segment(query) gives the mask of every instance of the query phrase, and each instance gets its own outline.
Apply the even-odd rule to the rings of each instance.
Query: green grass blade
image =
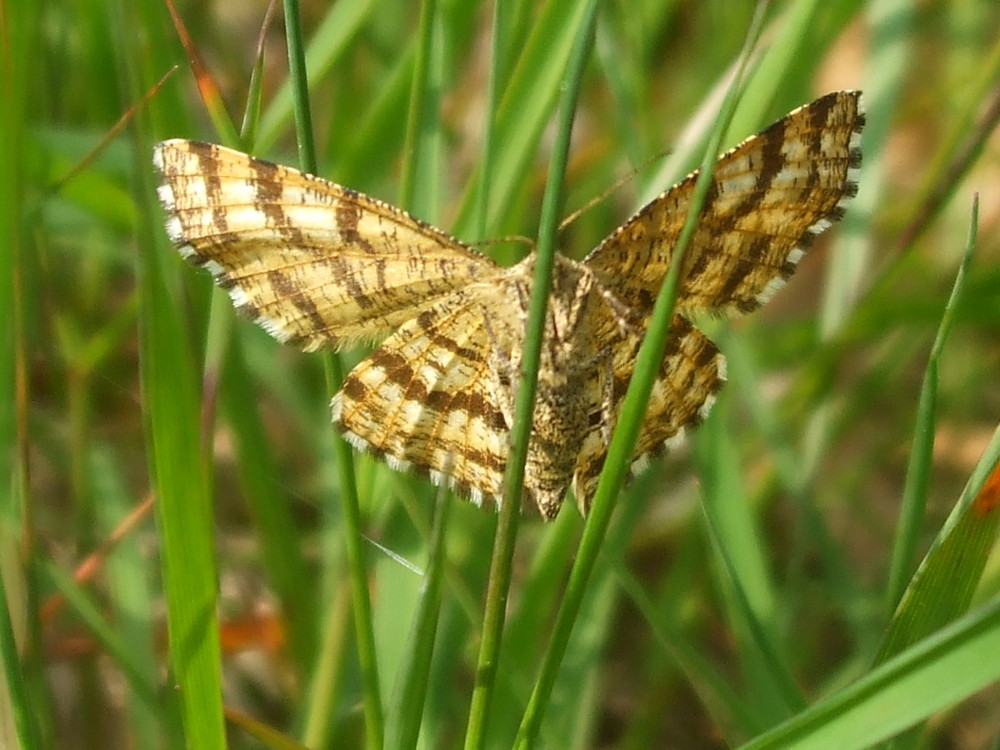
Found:
[[[575,31],[575,43],[565,72],[563,95],[540,220],[534,277],[526,327],[521,373],[518,381],[514,421],[511,432],[511,446],[505,473],[500,514],[494,546],[483,624],[483,633],[477,665],[477,673],[465,743],[466,750],[483,747],[488,725],[511,575],[511,566],[521,504],[521,495],[532,422],[547,304],[555,256],[555,244],[574,112],[585,65],[592,43],[597,4],[591,1]]]
[[[846,689],[816,704],[782,725],[742,746],[739,750],[770,750],[774,748],[804,750],[835,747],[839,750],[851,750],[870,747],[970,695],[985,686],[1000,679],[1000,660],[984,658],[985,654],[1000,654],[1000,599],[995,598],[984,606],[885,663]]]
[[[441,54],[440,41],[435,45],[435,29],[441,22],[438,16],[436,0],[423,0],[417,35],[417,50],[410,93],[404,149],[404,168],[401,176],[399,192],[399,205],[417,215],[423,215],[433,218],[439,202],[439,188],[441,177],[439,95],[442,83]]]
[[[745,736],[761,732],[767,727],[750,705],[730,686],[718,667],[691,645],[688,636],[660,614],[656,603],[652,601],[641,585],[623,564],[618,564],[617,571],[620,585],[628,594],[633,602],[643,613],[645,621],[650,625],[658,646],[681,671],[717,725],[726,729],[737,727]]]
[[[941,353],[961,297],[975,245],[975,239],[978,228],[978,196],[974,199],[969,237],[963,259],[960,266],[933,345],[921,389],[916,421],[900,515],[900,521],[896,530],[890,567],[887,601],[890,611],[899,604],[908,580],[924,516],[929,483],[936,421],[936,403],[938,387],[938,373]]]
[[[227,709],[227,718],[233,726],[238,727],[248,735],[258,740],[261,745],[269,750],[311,750],[310,746],[301,744],[274,729],[269,725],[261,721],[256,720],[234,709]]]
[[[417,214],[434,217],[439,207],[442,169],[441,150],[440,94],[443,87],[443,24],[436,0],[422,2],[417,37],[417,52],[411,87],[399,204]],[[394,690],[388,707],[386,733],[388,748],[416,748],[424,711],[441,602],[442,581],[446,558],[444,543],[451,506],[450,492],[444,486],[438,491],[427,568],[424,572],[402,661],[397,670]]]
[[[989,488],[983,489],[988,477],[1000,461],[1000,430],[998,430],[983,455],[951,515],[908,585],[883,641],[876,663],[883,661],[953,619],[967,608],[984,569],[1000,520]],[[964,285],[964,279],[975,245],[978,228],[978,199],[974,202],[969,237],[963,262],[958,274],[932,350],[931,364],[936,366]],[[909,517],[919,514],[905,504],[900,527],[903,533],[916,534],[906,526],[916,522]],[[934,388],[933,380],[929,377],[925,388]],[[911,490],[908,482],[907,494],[919,492],[920,488]],[[912,504],[920,500],[907,497],[906,502]],[[929,463],[929,456],[921,461]]]
[[[216,571],[212,533],[212,501],[201,427],[197,362],[178,312],[182,307],[177,296],[176,267],[166,265],[173,254],[162,231],[149,158],[151,147],[146,110],[139,110],[130,166],[135,177],[134,188],[141,200],[133,228],[138,249],[134,262],[139,294],[139,356],[148,467],[155,491],[163,585],[165,595],[171,679],[177,684],[185,744],[207,750],[226,746],[222,702],[221,656],[216,605]],[[164,8],[118,2],[110,15],[124,61],[125,80],[121,84],[130,101],[139,101],[153,80],[145,64],[168,57],[160,35],[150,44],[134,31],[164,20]]]
[[[561,513],[545,530],[532,552],[528,574],[517,588],[517,602],[506,617],[499,659],[499,672],[491,704],[490,728],[487,735],[487,747],[510,746],[518,722],[531,691],[531,683],[541,651],[539,634],[546,632],[556,613],[565,583],[565,577],[579,541],[580,518],[575,513]],[[520,534],[522,540],[531,527],[523,526]]]
[[[478,186],[478,196],[474,216],[471,222],[475,237],[483,238],[487,236],[489,209],[492,193],[493,169],[497,155],[495,151],[495,126],[496,116],[500,106],[501,76],[504,69],[503,61],[506,57],[507,36],[506,31],[509,21],[509,6],[503,3],[494,3],[493,10],[490,69],[486,99],[487,115],[484,119],[482,139],[482,154]]]
[[[637,360],[634,374],[625,396],[619,421],[614,432],[578,553],[536,684],[519,728],[516,747],[529,748],[536,742],[545,708],[551,694],[560,664],[614,507],[614,501],[625,479],[646,407],[666,344],[684,250],[693,235],[699,213],[707,192],[720,143],[738,98],[738,89],[735,85],[728,95],[705,154],[689,212],[675,248],[670,268],[654,308]],[[759,35],[765,4],[761,4],[749,31],[741,58],[746,61]]]
[[[143,276],[146,280],[141,315],[144,323],[143,368],[145,401],[149,410],[150,439],[157,485],[158,526],[162,537],[163,576],[168,608],[168,628],[174,677],[180,685],[186,737],[189,746],[203,748],[224,747],[221,698],[220,654],[216,608],[215,569],[211,540],[210,496],[201,446],[200,421],[190,352],[183,344],[183,336],[174,311],[179,307],[168,298],[156,258],[148,258]],[[165,255],[169,251],[159,243],[159,251]],[[156,236],[153,227],[149,225],[149,236]]]
[[[366,723],[366,746],[371,750],[378,750],[383,746],[384,720],[371,610],[361,539],[361,521],[352,453],[348,444],[337,435],[331,434],[340,475],[340,491],[343,503],[346,541],[352,581],[355,629],[364,684],[364,703]],[[284,0],[286,33],[298,148],[302,168],[309,173],[317,173],[304,43],[302,37],[297,0]],[[331,398],[339,389],[343,381],[343,372],[339,357],[329,353],[324,359],[328,392]]]
[[[243,145],[243,150],[252,151],[254,147],[261,117],[262,95],[264,68],[264,56],[266,33],[270,26],[277,0],[270,0],[261,27],[254,64],[252,68],[247,94],[247,99],[240,128],[240,141]]]
[[[0,695],[0,744],[32,750],[43,747],[39,722],[45,713],[30,694],[42,671],[33,581],[26,553],[36,533],[32,519],[34,502],[30,484],[28,420],[29,399],[27,347],[31,329],[25,313],[31,307],[30,290],[26,285],[35,249],[30,237],[36,222],[28,217],[29,208],[27,171],[24,157],[28,135],[29,113],[35,109],[33,63],[39,56],[40,29],[45,11],[33,4],[12,10],[5,5],[0,30],[0,95],[5,113],[0,118],[0,245],[0,314],[5,322],[6,333],[0,337],[0,475],[4,484],[0,485]]]
[[[621,597],[609,558],[602,557],[595,569],[587,595],[582,604],[577,625],[568,644],[561,671],[562,679],[553,691],[542,741],[545,747],[561,746],[565,740],[568,747],[593,747],[602,728],[601,711],[601,697],[604,692],[604,674],[593,667],[609,642],[613,644],[615,629],[614,615]]]
[[[285,27],[292,96],[291,100],[294,117],[296,137],[300,168],[309,173],[314,174],[318,171],[310,102],[308,88],[307,63],[300,19],[298,0],[284,0]]]
[[[438,492],[427,566],[424,575],[407,647],[404,652],[404,661],[397,672],[395,692],[387,710],[386,745],[392,748],[416,748],[431,671],[431,664],[441,604],[443,578],[446,561],[445,534],[453,500],[448,489],[443,486]]]
[[[156,479],[158,527],[162,538],[162,561],[172,668],[179,685],[186,743],[193,748],[221,748],[225,745],[221,697],[220,651],[216,607],[216,583],[211,514],[212,504],[200,426],[195,360],[177,313],[181,306],[172,296],[162,263],[171,251],[163,242],[145,242],[138,261],[137,275],[140,281],[141,368],[152,472]],[[164,237],[153,217],[152,171],[145,156],[150,151],[148,142],[138,138],[136,153],[145,157],[135,166],[149,209],[141,214],[141,234],[146,237]],[[137,51],[134,60],[142,59]]]
[[[359,30],[375,4],[373,0],[344,0],[331,5],[329,12],[314,34],[304,56],[304,66],[310,73],[309,85],[316,85],[326,73],[348,51],[348,45]],[[304,94],[296,90],[295,78],[290,78],[280,88],[264,111],[260,121],[256,143],[258,150],[266,151],[275,143],[293,115],[294,102]]]
[[[18,650],[11,618],[11,610],[5,580],[5,573],[9,575],[9,568],[0,571],[0,665],[4,679],[4,683],[0,690],[4,704],[1,708],[5,726],[0,731],[0,737],[16,743],[15,747],[25,750],[38,750],[43,747],[40,741],[41,735],[37,726],[27,685],[22,670],[22,660]],[[12,726],[6,726],[7,717],[13,718]]]
[[[150,448],[156,480],[158,525],[163,540],[162,553],[163,576],[168,606],[168,628],[175,679],[180,683],[186,739],[189,745],[206,749],[224,746],[221,697],[220,653],[216,609],[215,567],[211,534],[211,501],[201,441],[199,413],[193,359],[175,310],[181,307],[170,298],[156,252],[165,258],[169,250],[161,243],[152,243],[141,261],[142,299],[140,318],[142,326],[142,374],[148,414]],[[147,194],[152,196],[151,173],[144,160],[139,169],[144,171]],[[146,236],[162,236],[147,213]]]
[[[180,719],[175,700],[164,701],[162,694],[151,702],[147,698],[151,690],[162,690],[156,647],[157,640],[156,623],[149,618],[158,592],[154,591],[149,568],[142,554],[139,533],[130,533],[118,539],[112,552],[104,560],[112,606],[109,628],[115,628],[110,635],[120,643],[131,669],[123,672],[127,681],[131,673],[140,676],[140,684],[133,691],[130,679],[127,706],[131,733],[137,747],[151,748],[178,746],[182,743]],[[88,454],[90,484],[89,491],[94,503],[101,539],[111,539],[120,523],[133,512],[134,499],[126,490],[121,463],[106,445],[92,446]],[[98,623],[103,621],[102,616],[97,615]]]
[[[363,541],[360,507],[352,453],[348,444],[335,434],[332,438],[338,471],[344,526],[344,535],[352,587],[353,613],[359,660],[363,677],[367,746],[372,750],[382,747],[384,732],[384,720],[378,663]],[[324,356],[327,390],[332,394],[339,390],[344,378],[340,358],[331,354]]]
[[[320,629],[320,640],[315,667],[311,674],[311,683],[308,691],[303,723],[302,740],[307,747],[327,747],[331,745],[330,734],[332,720],[344,674],[347,670],[351,625],[350,604],[353,593],[347,576],[341,576],[336,587],[329,595],[330,602],[323,612],[323,621]]]
[[[996,487],[992,484],[984,488],[987,474],[994,471],[1000,460],[1000,429],[998,429],[978,465],[954,511],[910,583],[892,620],[876,659],[879,663],[947,623],[969,607],[996,538],[1000,519],[996,497]]]

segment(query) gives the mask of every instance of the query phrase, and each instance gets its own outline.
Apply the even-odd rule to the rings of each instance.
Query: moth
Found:
[[[395,469],[415,471],[484,507],[500,503],[535,256],[505,268],[464,243],[393,206],[318,177],[216,145],[177,139],[158,143],[153,154],[168,236],[191,264],[208,269],[242,315],[257,322],[280,341],[311,351],[382,343],[350,373],[332,403],[333,422],[353,446],[381,458]],[[784,284],[815,237],[842,216],[845,203],[856,194],[863,115],[860,92],[841,90],[804,105],[720,157],[684,265],[669,336],[633,458],[634,471],[705,418],[725,377],[725,360],[714,344],[688,320],[693,313],[744,314],[763,304]],[[643,207],[580,261],[557,254],[549,301],[523,491],[525,506],[553,519],[571,486],[582,514],[588,510],[645,330],[691,200],[696,171]]]

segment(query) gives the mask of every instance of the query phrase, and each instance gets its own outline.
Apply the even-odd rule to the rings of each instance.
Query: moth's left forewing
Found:
[[[262,325],[278,339],[307,349],[336,348],[381,338],[446,295],[475,280],[502,272],[492,261],[439,230],[390,205],[322,179],[212,144],[176,139],[157,144],[153,160],[160,177],[159,196],[165,212],[167,233],[189,263],[210,269],[217,283],[229,292],[238,311]]]

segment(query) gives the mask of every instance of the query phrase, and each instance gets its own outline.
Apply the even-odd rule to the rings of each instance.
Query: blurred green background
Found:
[[[446,535],[443,593],[424,701],[398,686],[397,672],[414,654],[410,633],[427,559],[435,491],[359,455],[355,461],[384,727],[365,716],[335,455],[321,358],[282,347],[252,325],[234,318],[227,299],[169,248],[156,199],[149,151],[157,140],[175,136],[222,142],[283,163],[298,165],[281,6],[261,36],[265,2],[178,3],[177,23],[161,0],[0,1],[0,313],[2,317],[0,436],[8,481],[0,507],[0,568],[9,633],[1,639],[0,746],[99,748],[213,746],[225,703],[231,747],[353,747],[406,735],[394,722],[416,715],[420,747],[457,747],[465,736],[496,517],[463,503],[453,506]],[[895,747],[1000,748],[1000,659],[982,649],[1000,630],[993,490],[964,512],[996,460],[1000,384],[1000,5],[983,0],[838,2],[773,2],[726,149],[797,106],[835,89],[863,88],[869,114],[860,192],[847,217],[805,257],[795,278],[761,311],[740,321],[703,321],[731,362],[725,394],[689,448],[657,462],[624,493],[541,729],[545,747],[606,748],[769,746],[861,747],[917,723]],[[344,0],[301,7],[320,174],[405,208],[469,242],[535,234],[561,77],[585,3],[558,0],[504,4],[499,45],[490,3]],[[750,1],[603,3],[576,118],[567,176],[566,215],[635,170],[636,176],[561,232],[560,249],[578,258],[695,164],[753,12]],[[536,674],[583,524],[572,502],[555,523],[521,522],[504,648],[485,746],[510,747]],[[874,666],[972,609],[933,653],[914,653],[904,673],[845,703],[834,700]],[[967,243],[974,192],[981,198],[976,246],[940,357],[927,364]],[[164,586],[162,546],[190,554],[184,574]],[[525,252],[521,243],[482,246],[503,264]],[[803,722],[797,733],[764,734],[787,720]],[[486,122],[494,124],[489,159],[483,157]],[[911,577],[934,542],[922,578]],[[201,635],[178,643],[178,627]]]

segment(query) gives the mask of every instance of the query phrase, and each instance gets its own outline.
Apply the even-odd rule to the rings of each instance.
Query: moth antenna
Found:
[[[655,162],[665,158],[670,155],[671,151],[664,151],[649,157],[640,165],[618,179],[602,192],[589,200],[582,206],[561,221],[558,227],[558,231],[562,231],[582,215],[600,203],[604,202],[611,195],[627,184],[634,180],[640,172]]]
[[[535,240],[522,235],[510,235],[496,238],[487,239],[472,243],[470,243],[472,247],[479,249],[484,247],[510,243],[513,244],[522,244],[527,246],[532,253],[536,250]]]

